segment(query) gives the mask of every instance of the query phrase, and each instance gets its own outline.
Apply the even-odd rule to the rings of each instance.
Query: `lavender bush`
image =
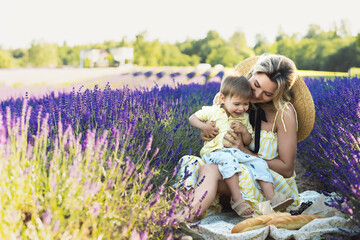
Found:
[[[145,147],[144,164],[141,169],[125,154],[126,140],[119,153],[109,148],[108,135],[113,133],[117,143],[121,141],[121,129],[116,129],[111,133],[105,129],[100,137],[96,138],[96,130],[88,130],[86,134],[86,147],[82,147],[80,136],[76,137],[70,124],[65,130],[60,120],[57,126],[57,135],[50,140],[50,128],[48,124],[49,114],[42,120],[39,130],[34,137],[33,145],[28,143],[27,136],[32,108],[27,108],[25,101],[20,118],[12,118],[10,108],[6,108],[6,128],[4,122],[0,122],[0,190],[0,223],[1,227],[0,234],[0,239],[103,239],[147,239],[156,236],[162,238],[171,238],[170,226],[176,221],[173,215],[174,210],[180,201],[178,193],[169,201],[168,194],[164,186],[167,182],[167,177],[153,195],[151,192],[153,186],[150,182],[151,176],[155,174],[155,169],[150,168],[147,156],[150,146]],[[135,129],[130,126],[126,130],[125,139],[132,135]],[[51,140],[52,150],[47,151]],[[0,121],[4,116],[0,115]]]
[[[299,144],[299,156],[305,160],[305,165],[312,177],[319,179],[324,183],[324,190],[337,192],[343,198],[334,199],[331,205],[346,213],[360,225],[360,151],[360,87],[360,79],[356,77],[351,78],[343,77],[335,77],[334,81],[321,78],[313,79],[307,79],[307,84],[313,96],[316,109],[316,117],[314,129],[309,137],[304,141]]]
[[[176,170],[175,166],[180,156],[198,151],[201,146],[199,134],[187,124],[187,117],[201,105],[210,103],[214,95],[219,90],[219,84],[209,84],[205,86],[196,85],[180,86],[174,88],[167,87],[137,90],[123,89],[112,90],[108,87],[102,90],[96,87],[92,90],[79,91],[68,93],[52,93],[42,98],[16,99],[1,102],[0,115],[0,193],[1,239],[10,235],[14,238],[38,238],[51,239],[56,238],[125,239],[172,238],[171,227],[177,220],[174,214],[179,207],[179,193],[171,191],[166,187],[172,184]]]

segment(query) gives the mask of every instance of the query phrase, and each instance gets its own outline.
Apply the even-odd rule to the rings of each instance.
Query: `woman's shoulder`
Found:
[[[296,111],[292,103],[290,102],[286,102],[282,108],[278,110],[277,114],[278,116],[276,120],[276,125],[278,130],[282,126],[286,133],[287,129],[287,126],[290,127],[298,128],[297,115]]]
[[[285,115],[287,115],[291,117],[292,116],[296,116],[297,114],[295,108],[291,102],[286,102],[283,107],[280,111]]]

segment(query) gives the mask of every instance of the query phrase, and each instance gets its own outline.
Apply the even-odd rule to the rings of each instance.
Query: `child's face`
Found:
[[[240,96],[236,95],[234,95],[231,97],[224,97],[222,94],[221,99],[223,104],[223,108],[226,110],[227,114],[233,116],[231,117],[237,118],[239,117],[245,112],[249,109],[249,99],[245,99]]]

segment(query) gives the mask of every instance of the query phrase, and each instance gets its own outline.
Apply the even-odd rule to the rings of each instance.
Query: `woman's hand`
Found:
[[[231,144],[226,144],[228,143],[224,142],[224,147],[229,148],[237,148],[241,150],[244,150],[245,148],[242,139],[241,135],[234,132],[230,130],[228,130],[228,134],[225,135],[224,138],[226,140]],[[227,136],[230,135],[231,137]]]
[[[219,132],[217,131],[220,130],[216,127],[216,123],[214,122],[206,122],[204,127],[201,128],[201,139],[204,141],[209,141],[213,139],[217,136]]]

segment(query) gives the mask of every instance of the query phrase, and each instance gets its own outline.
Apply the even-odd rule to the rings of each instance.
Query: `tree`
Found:
[[[321,35],[322,31],[320,26],[316,24],[311,24],[309,27],[309,29],[305,36],[305,38],[316,39],[318,39]]]
[[[56,44],[52,44],[39,42],[35,42],[33,41],[29,50],[29,63],[33,66],[35,67],[40,66],[57,66],[58,64],[58,57],[57,46]]]
[[[209,31],[208,32],[206,38],[203,39],[199,41],[200,45],[200,48],[198,53],[196,54],[201,58],[201,62],[204,63],[205,63],[207,58],[214,48],[218,48],[224,46],[225,44],[225,40],[223,40],[217,32],[213,30]]]
[[[353,43],[347,46],[340,49],[336,52],[333,54],[328,56],[325,60],[325,64],[324,68],[333,71],[339,71],[346,72],[352,67],[360,67],[360,50],[355,41]]]
[[[257,33],[255,37],[256,38],[256,42],[254,47],[254,51],[256,55],[260,55],[264,53],[276,53],[277,49],[277,42],[273,43],[275,44],[271,44],[267,41],[266,37],[261,34]]]
[[[149,65],[149,63],[156,65],[157,65],[156,61],[153,57],[151,53],[151,43],[147,41],[146,42],[146,38],[147,32],[145,31],[136,35],[136,39],[133,43],[134,53],[134,64],[141,65],[139,66],[144,66]]]
[[[26,51],[22,49],[16,49],[12,51],[12,54],[13,58],[17,59],[20,58],[24,57],[26,55]]]
[[[17,67],[26,67],[28,64],[28,50],[24,49],[15,49],[11,51],[11,54],[14,61],[14,66]]]
[[[14,67],[14,61],[10,53],[11,52],[9,52],[5,50],[1,50],[0,48],[0,68],[9,68]]]
[[[275,41],[279,41],[283,39],[289,38],[289,35],[285,33],[282,27],[280,26],[277,33],[275,40]]]
[[[149,43],[149,47],[147,49],[146,56],[147,60],[147,64],[145,65],[152,66],[159,66],[162,56],[162,44],[158,41],[160,40],[156,40],[151,43]]]
[[[317,42],[315,39],[303,38],[298,44],[298,51],[296,51],[294,59],[291,59],[295,62],[298,69],[309,69],[307,70],[314,69],[314,68],[318,59],[316,55],[317,46]]]
[[[346,37],[351,35],[351,26],[349,22],[350,21],[348,21],[344,19],[342,19],[340,23],[339,34],[342,37]]]
[[[75,66],[78,66],[80,62],[79,61],[80,48],[78,47],[69,47],[65,41],[63,44],[63,45],[58,47],[57,51],[59,60],[58,59],[59,65]]]
[[[225,66],[225,67],[229,67],[233,68],[236,64],[240,62],[239,58],[236,53],[235,49],[229,46],[220,46],[222,47],[212,49],[211,53],[208,56],[206,62],[212,65],[213,66],[217,64],[221,64]]]
[[[238,56],[237,58],[241,60],[255,55],[254,49],[248,46],[246,42],[245,34],[244,33],[240,31],[237,31],[230,37],[229,42],[229,46],[233,48]]]
[[[196,55],[199,51],[200,50],[195,50],[196,41],[188,38],[183,42],[181,43],[177,42],[176,45],[179,49],[181,52],[181,53],[185,54],[189,56]]]
[[[200,61],[199,57],[195,55],[194,54],[195,58],[192,57],[182,53],[181,52],[177,46],[178,45],[168,44],[170,43],[166,43],[162,45],[162,52],[161,57],[159,60],[159,65],[164,66],[192,66],[197,65]]]
[[[292,35],[294,36],[282,39],[281,40],[276,42],[277,44],[277,51],[275,51],[279,54],[286,56],[291,59],[295,59],[297,52],[297,47],[296,47],[298,43],[296,35]]]

